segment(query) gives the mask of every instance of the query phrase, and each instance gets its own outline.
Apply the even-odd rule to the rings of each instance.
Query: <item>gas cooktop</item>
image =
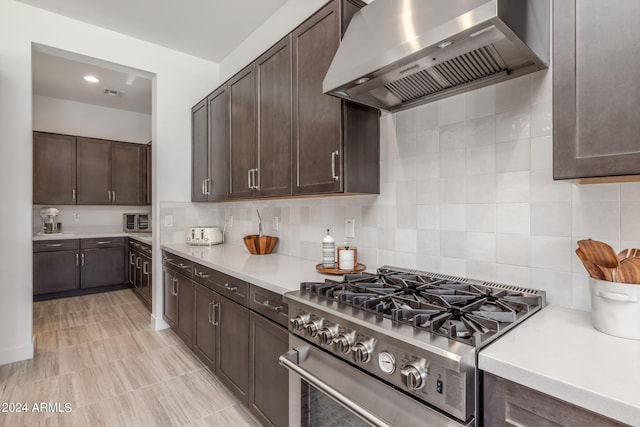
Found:
[[[487,343],[545,305],[545,292],[503,284],[385,266],[378,269],[376,274],[365,273],[345,275],[343,281],[327,280],[323,282],[303,282],[300,287],[301,295],[309,294],[335,301],[340,305],[348,306],[385,318],[477,347]]]

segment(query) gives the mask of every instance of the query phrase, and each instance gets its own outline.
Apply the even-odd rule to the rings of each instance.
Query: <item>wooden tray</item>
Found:
[[[333,268],[325,268],[322,263],[316,265],[316,270],[319,272],[324,274],[339,275],[362,272],[366,269],[366,265],[358,263],[353,270],[346,270],[338,269],[337,267]]]

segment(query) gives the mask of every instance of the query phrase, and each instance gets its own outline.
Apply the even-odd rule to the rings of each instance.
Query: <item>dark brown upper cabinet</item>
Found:
[[[365,4],[358,0],[333,0],[214,92],[227,91],[229,103],[228,130],[228,198],[232,199],[339,193],[379,193],[379,110],[352,104],[322,93],[322,81],[337,49],[342,35],[352,15]],[[203,197],[206,188],[204,160],[199,157],[193,161],[192,182],[192,201],[220,200],[221,198]],[[206,108],[201,102],[193,108],[193,156],[203,154],[205,124],[201,116]],[[210,140],[215,138],[211,132],[219,132],[222,136],[224,127],[209,120],[209,146],[223,146]],[[226,171],[220,164],[215,170]],[[208,108],[211,117],[211,104]]]
[[[228,90],[224,85],[192,108],[192,201],[196,202],[217,201],[226,199],[228,195],[228,188],[229,108]]]
[[[34,132],[33,176],[34,204],[135,205],[146,205],[145,176],[145,145],[39,132]]]
[[[292,32],[293,60],[293,125],[294,137],[292,162],[293,168],[293,195],[328,193],[379,193],[379,110],[349,103],[323,93],[322,82],[340,42],[341,37],[353,13],[364,4],[360,2],[344,0],[333,0]]]
[[[582,1],[554,1],[553,6],[553,156],[554,179],[574,179],[586,182],[605,180],[609,181],[624,180],[623,176],[640,175],[640,145],[637,140],[640,133],[640,122],[637,118],[640,82],[633,70],[640,68],[640,57],[631,53],[630,48],[640,43],[640,34],[635,29],[640,16],[640,3],[633,0],[610,2],[602,0],[586,0]]]
[[[256,184],[256,143],[257,139],[256,124],[256,91],[255,64],[252,63],[232,78],[228,84],[230,112],[230,178],[229,197],[234,199],[253,197]]]
[[[33,204],[76,204],[76,137],[72,136],[38,132],[33,132]]]

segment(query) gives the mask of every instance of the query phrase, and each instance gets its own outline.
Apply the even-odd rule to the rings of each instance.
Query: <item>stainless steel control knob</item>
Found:
[[[351,345],[349,340],[345,335],[341,334],[336,338],[334,340],[337,352],[345,354],[349,353]]]
[[[362,342],[358,342],[354,344],[352,349],[354,361],[358,363],[368,363],[371,358],[371,350],[368,345]]]
[[[315,337],[317,336],[319,331],[322,327],[322,319],[318,319],[320,320],[310,320],[310,321],[306,323],[305,328],[307,336],[311,337]]]
[[[319,336],[321,345],[325,345],[326,346],[331,345],[334,341],[334,339],[336,336],[335,328],[329,327],[323,327],[318,334]]]
[[[301,331],[304,329],[304,325],[308,322],[309,318],[309,314],[300,314],[300,315],[293,317],[290,321],[294,330]]]
[[[401,371],[401,376],[405,385],[408,390],[412,391],[421,389],[425,385],[426,381],[426,371],[422,368],[411,364],[407,364]]]

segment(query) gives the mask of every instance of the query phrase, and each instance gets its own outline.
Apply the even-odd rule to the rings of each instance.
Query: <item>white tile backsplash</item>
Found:
[[[234,226],[227,229],[227,244],[242,245],[241,236],[257,230],[256,205],[268,215],[279,214],[281,221],[279,253],[316,260],[320,258],[320,242],[328,226],[337,242],[344,242],[344,218],[356,219],[356,236],[351,242],[359,248],[359,260],[371,268],[386,264],[545,289],[548,302],[589,310],[589,292],[587,276],[574,252],[578,238],[602,239],[618,250],[625,247],[640,247],[640,183],[578,185],[553,179],[552,114],[552,73],[543,71],[394,114],[383,113],[381,117],[381,195],[229,202],[217,204],[161,203],[161,213],[173,213],[175,225],[190,226],[192,221],[205,221],[223,225],[230,215],[234,215]],[[162,230],[162,242],[184,239],[184,230],[175,227]]]

